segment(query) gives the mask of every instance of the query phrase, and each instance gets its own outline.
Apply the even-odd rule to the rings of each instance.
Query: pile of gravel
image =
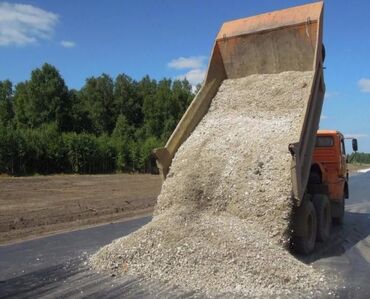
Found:
[[[313,76],[313,72],[285,72],[278,74],[252,75],[241,79],[225,80],[214,99],[208,112],[188,139],[177,152],[166,180],[163,185],[152,222],[128,236],[118,239],[104,247],[90,259],[94,268],[139,276],[175,285],[183,289],[199,291],[207,295],[234,294],[261,297],[275,295],[317,294],[328,288],[324,274],[301,262],[291,255],[285,248],[289,241],[289,223],[292,209],[290,168],[291,158],[287,144],[298,141]]]

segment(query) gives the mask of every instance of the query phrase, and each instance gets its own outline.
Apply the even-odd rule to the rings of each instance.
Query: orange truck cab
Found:
[[[333,130],[319,130],[317,133],[315,148],[313,155],[311,170],[309,180],[309,186],[311,189],[312,193],[325,193],[329,198],[331,205],[331,215],[335,223],[342,223],[344,214],[344,202],[349,196],[347,159],[345,145],[345,138],[341,132]],[[357,139],[352,140],[353,150],[357,150]]]

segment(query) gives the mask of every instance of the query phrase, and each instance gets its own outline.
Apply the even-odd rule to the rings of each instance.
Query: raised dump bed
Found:
[[[183,116],[164,148],[156,149],[155,153],[162,178],[166,178],[173,159],[178,149],[187,139],[207,112],[213,99],[224,79],[236,79],[255,74],[275,74],[288,71],[313,71],[313,78],[309,95],[306,99],[304,119],[298,121],[296,125],[301,128],[300,138],[294,142],[286,145],[292,156],[291,176],[293,193],[298,205],[303,199],[308,181],[312,156],[315,144],[315,136],[318,128],[325,89],[322,64],[323,58],[322,32],[323,16],[323,2],[300,6],[224,23],[216,38],[204,84]]]

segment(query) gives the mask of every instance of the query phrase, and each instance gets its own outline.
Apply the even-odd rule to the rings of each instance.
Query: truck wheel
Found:
[[[294,217],[293,228],[293,235],[292,246],[294,251],[301,254],[307,255],[313,251],[315,246],[317,230],[317,225],[316,212],[313,203],[309,200],[303,200],[300,206],[296,209]]]
[[[338,216],[332,218],[334,224],[337,225],[342,225],[344,221],[345,207],[345,201],[343,198],[341,201],[337,203],[332,203],[334,204],[337,211]]]
[[[323,242],[324,242],[329,239],[330,235],[331,225],[332,220],[331,215],[330,203],[328,198],[326,195],[322,194],[315,194],[313,197],[312,201],[314,205],[316,211],[317,219],[317,240]]]

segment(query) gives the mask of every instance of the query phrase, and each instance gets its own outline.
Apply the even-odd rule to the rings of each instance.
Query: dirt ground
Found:
[[[86,226],[115,221],[124,218],[128,218],[152,213],[158,195],[161,187],[161,180],[159,176],[147,175],[113,174],[115,175],[64,175],[21,177],[0,177],[0,244],[24,239],[28,239],[58,231],[76,229]]]
[[[64,175],[21,177],[0,177],[0,244],[31,238],[59,231],[75,229],[83,227],[152,213],[161,185],[161,180],[159,176],[151,175],[139,175],[115,174],[113,175]],[[349,172],[355,172],[360,169],[370,168],[370,164],[349,164]]]
[[[348,169],[350,173],[353,173],[358,171],[359,170],[366,169],[370,169],[370,164],[353,163],[353,164],[351,163],[349,164],[348,165]]]

